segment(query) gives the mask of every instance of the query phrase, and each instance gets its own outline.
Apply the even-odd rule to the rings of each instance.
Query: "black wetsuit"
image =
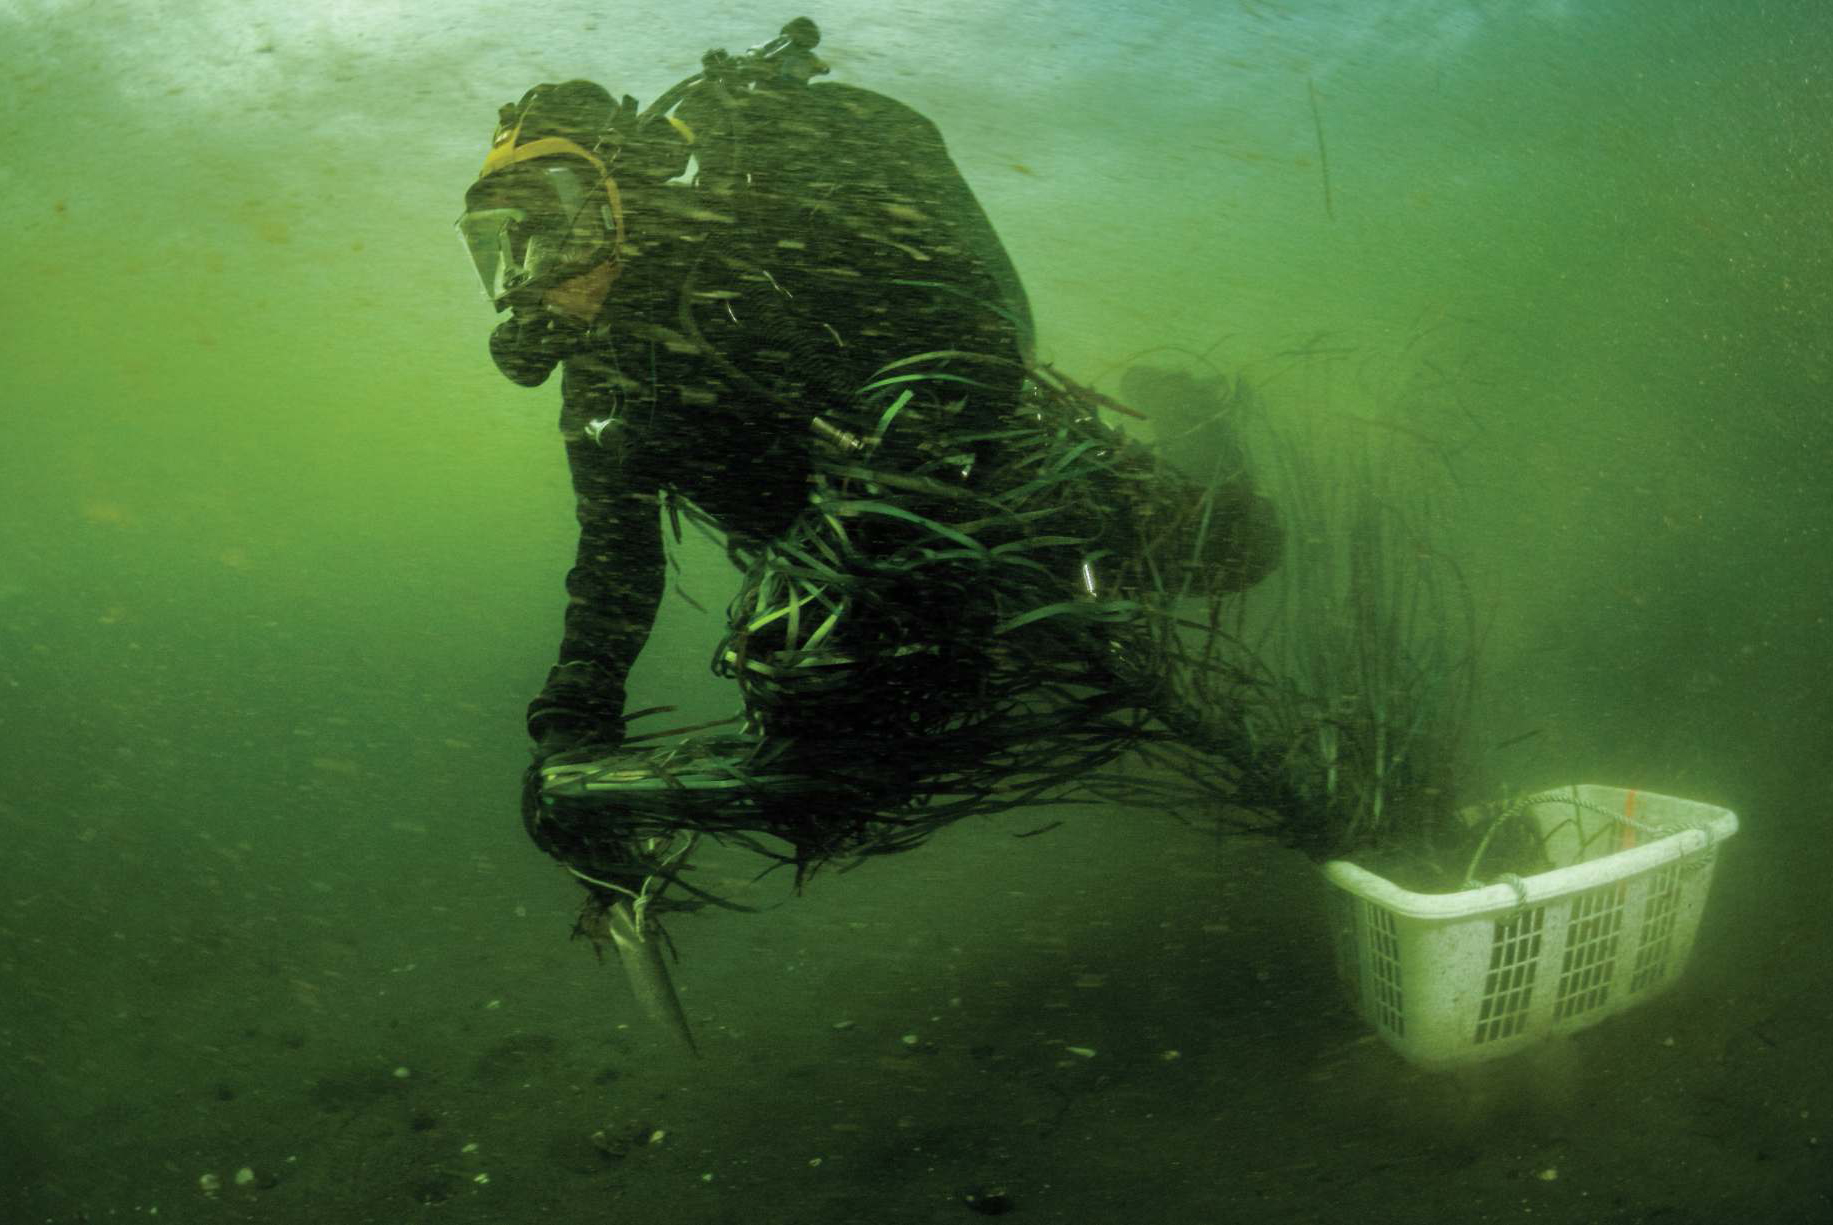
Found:
[[[955,349],[1011,359],[1009,366],[976,367],[973,411],[984,420],[1017,404],[1032,337],[1028,307],[1013,266],[931,122],[896,101],[852,86],[820,84],[754,91],[704,120],[698,182],[624,195],[630,245],[605,306],[590,329],[543,314],[517,314],[495,329],[490,350],[503,374],[524,386],[537,386],[562,364],[564,400],[560,423],[577,498],[580,538],[557,665],[529,711],[530,734],[548,750],[578,744],[612,747],[621,739],[626,678],[651,629],[666,581],[658,497],[664,490],[688,499],[713,518],[740,549],[755,548],[786,529],[808,500],[812,417],[843,405],[886,362]]]

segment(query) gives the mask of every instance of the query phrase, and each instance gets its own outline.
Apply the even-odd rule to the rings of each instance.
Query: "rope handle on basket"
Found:
[[[1522,876],[1512,873],[1504,873],[1497,878],[1497,882],[1509,886],[1516,893],[1516,909],[1520,910],[1529,904],[1529,894],[1525,880]]]

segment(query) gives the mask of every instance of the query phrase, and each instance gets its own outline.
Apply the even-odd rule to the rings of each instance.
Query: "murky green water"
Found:
[[[760,42],[793,13],[690,0],[665,16],[610,5],[0,3],[0,1218],[398,1221],[439,1200],[446,1220],[956,1221],[997,1188],[1029,1219],[1822,1219],[1833,24],[1817,4],[1068,2],[886,6],[843,0],[813,13],[836,79],[891,93],[934,118],[1024,274],[1049,361],[1108,392],[1137,361],[1254,374],[1274,423],[1350,447],[1401,430],[1457,439],[1438,506],[1486,633],[1483,786],[1594,780],[1687,795],[1738,808],[1746,829],[1726,852],[1696,966],[1672,999],[1528,1060],[1464,1078],[1407,1071],[1341,1009],[1308,870],[1284,854],[1123,811],[1043,814],[966,829],[758,915],[684,919],[682,991],[709,1057],[685,1065],[637,1021],[621,985],[566,939],[575,890],[523,838],[515,814],[521,720],[556,638],[573,541],[554,387],[525,392],[497,376],[484,345],[492,320],[451,229],[499,106],[539,81],[586,75],[646,100],[694,69],[704,48]],[[632,703],[723,714],[732,697],[705,674],[731,577],[713,548],[685,548],[683,584],[639,669]],[[1072,824],[1031,840],[1010,834],[1061,814]]]

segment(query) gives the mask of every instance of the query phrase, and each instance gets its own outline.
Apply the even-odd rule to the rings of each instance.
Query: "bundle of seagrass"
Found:
[[[1201,549],[1214,499],[1097,417],[1098,396],[1047,370],[1033,370],[1018,411],[978,417],[966,406],[982,356],[924,353],[887,369],[852,405],[819,421],[815,484],[808,507],[785,535],[738,559],[745,573],[714,668],[737,679],[747,711],[742,732],[700,733],[625,754],[550,791],[541,835],[589,884],[646,879],[701,892],[679,874],[690,840],[705,835],[794,867],[798,880],[821,865],[911,849],[953,822],[1039,804],[1081,801],[1183,807],[1230,830],[1280,833],[1295,796],[1277,758],[1255,747],[1243,711],[1268,678],[1228,637],[1230,593],[1206,589],[1187,552]]]
[[[748,849],[803,878],[822,866],[910,850],[953,822],[1039,805],[1085,802],[1173,812],[1223,833],[1267,833],[1316,857],[1438,845],[1463,834],[1454,817],[1475,683],[1476,631],[1464,578],[1435,535],[1434,477],[1399,431],[1379,446],[1358,435],[1335,454],[1316,437],[1268,429],[1271,484],[1288,541],[1279,579],[1264,585],[1252,616],[1235,584],[1215,583],[1210,541],[1239,509],[1240,454],[1218,462],[1205,488],[1102,420],[1098,410],[1121,407],[1047,368],[1029,369],[1023,403],[997,416],[972,407],[991,357],[929,352],[890,366],[851,403],[816,418],[815,479],[809,505],[785,535],[735,559],[744,573],[713,667],[737,681],[746,706],[740,732],[682,729],[636,738],[622,755],[549,784],[538,837],[588,883],[674,906],[669,887],[717,903],[682,873],[700,836]],[[1231,409],[1252,415],[1253,385],[1236,378]]]

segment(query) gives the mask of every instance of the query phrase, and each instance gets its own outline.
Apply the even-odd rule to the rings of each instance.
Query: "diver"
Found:
[[[533,838],[597,892],[639,896],[638,860],[618,849],[619,831],[555,798],[557,767],[614,758],[626,741],[626,679],[657,615],[666,573],[662,511],[686,507],[722,534],[747,581],[718,661],[740,682],[748,729],[764,743],[797,743],[796,772],[861,785],[860,758],[887,789],[859,802],[895,806],[895,785],[916,786],[919,768],[898,779],[902,749],[950,710],[989,700],[986,677],[1008,657],[944,651],[924,641],[920,626],[979,626],[977,643],[1026,618],[968,582],[859,580],[844,601],[805,587],[785,598],[771,593],[832,562],[840,583],[853,581],[843,558],[909,546],[904,531],[953,497],[985,498],[1016,469],[1006,453],[1037,387],[1032,316],[1017,271],[932,123],[913,109],[867,89],[823,81],[816,27],[804,17],[742,56],[708,51],[698,72],[644,108],[587,80],[538,85],[503,110],[458,227],[500,321],[489,349],[504,376],[532,388],[562,370],[561,430],[576,498],[579,537],[557,661],[526,715],[535,758],[524,786],[524,817]],[[1228,511],[1203,525],[1214,583],[1234,590],[1254,584],[1278,563],[1279,535],[1270,505],[1241,482],[1218,503]],[[1090,537],[1111,532],[1149,460],[1116,442],[1113,461],[1092,469],[1112,486],[1081,496]],[[1100,560],[1065,568],[1037,603],[1097,595]],[[871,524],[835,512],[833,490],[846,482],[870,492]],[[1144,512],[1175,519],[1196,504],[1191,496]]]

